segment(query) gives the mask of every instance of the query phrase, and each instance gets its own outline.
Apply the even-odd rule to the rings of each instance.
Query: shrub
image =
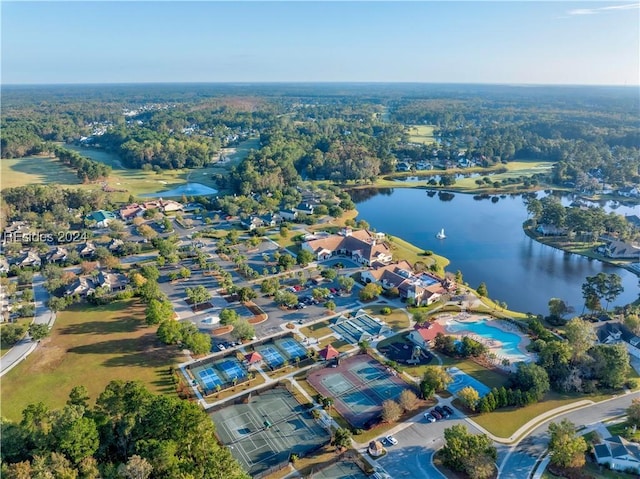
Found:
[[[380,311],[381,314],[383,315],[387,315],[391,314],[392,311],[390,307],[383,307]]]

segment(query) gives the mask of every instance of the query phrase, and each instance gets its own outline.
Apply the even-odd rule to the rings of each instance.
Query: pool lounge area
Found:
[[[532,359],[532,355],[526,352],[525,348],[528,338],[520,333],[515,331],[508,331],[504,329],[512,325],[506,324],[498,324],[498,320],[483,318],[473,318],[462,313],[456,317],[439,318],[439,321],[444,325],[447,332],[459,335],[465,335],[487,346],[497,357],[498,361],[507,360],[512,364],[519,362],[530,362]]]

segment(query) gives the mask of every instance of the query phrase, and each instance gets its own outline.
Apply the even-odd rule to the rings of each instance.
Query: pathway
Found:
[[[51,328],[56,318],[55,313],[50,310],[47,305],[49,294],[44,287],[44,279],[39,273],[34,275],[33,282],[35,313],[33,323],[38,324],[46,324]],[[5,374],[16,366],[24,359],[36,349],[38,342],[32,340],[27,332],[24,338],[19,341],[0,359],[0,376]]]

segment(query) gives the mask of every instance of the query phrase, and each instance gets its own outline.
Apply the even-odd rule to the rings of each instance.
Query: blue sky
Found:
[[[180,82],[304,82],[325,81],[639,85],[640,63],[640,2],[624,1],[614,2],[540,2],[536,1],[342,2],[204,2],[28,2],[1,1],[2,84],[45,83]]]

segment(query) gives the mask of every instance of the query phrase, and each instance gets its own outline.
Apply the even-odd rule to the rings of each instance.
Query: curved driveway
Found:
[[[39,274],[35,274],[33,280],[33,285],[35,308],[34,324],[46,324],[51,327],[55,319],[55,313],[48,309],[47,302],[49,298],[49,294],[44,287],[44,278]],[[33,341],[27,332],[24,338],[14,345],[0,360],[0,376],[2,376],[14,367],[37,347],[37,342]]]

